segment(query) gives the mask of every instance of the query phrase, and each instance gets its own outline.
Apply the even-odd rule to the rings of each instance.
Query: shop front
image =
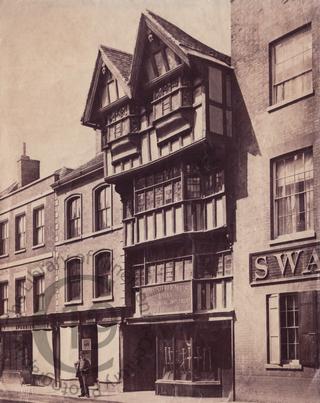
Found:
[[[232,395],[233,387],[232,352],[232,320],[210,321],[194,320],[191,316],[188,320],[182,319],[173,323],[169,320],[160,320],[151,324],[144,323],[134,320],[130,321],[126,332],[125,343],[125,370],[124,379],[126,391],[143,390],[155,390],[157,395],[209,397],[224,397]]]

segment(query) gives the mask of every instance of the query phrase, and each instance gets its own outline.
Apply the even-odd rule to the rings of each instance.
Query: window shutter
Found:
[[[280,317],[279,300],[280,302],[279,294],[274,294],[269,296],[268,301],[268,326],[269,348],[269,362],[272,364],[281,364],[280,349]]]
[[[317,294],[314,290],[310,292],[305,292],[299,293],[299,337],[300,357],[300,361],[301,365],[306,366],[313,367],[317,367],[318,361],[317,331]]]

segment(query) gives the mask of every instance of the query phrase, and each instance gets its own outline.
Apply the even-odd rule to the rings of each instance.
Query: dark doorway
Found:
[[[84,352],[85,356],[91,363],[91,367],[88,376],[88,385],[93,386],[97,382],[98,374],[98,346],[97,329],[97,325],[84,325],[80,327],[79,334],[79,352],[82,351]]]
[[[156,340],[153,328],[152,326],[134,325],[129,328],[127,328],[125,333],[124,360],[124,387],[126,391],[139,391],[155,390],[156,370]]]

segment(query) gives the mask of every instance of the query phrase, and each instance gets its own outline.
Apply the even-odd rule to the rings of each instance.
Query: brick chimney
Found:
[[[26,155],[26,143],[23,143],[23,153],[17,163],[18,165],[18,177],[19,187],[25,186],[26,185],[40,178],[40,161],[36,160],[31,160],[29,156]]]

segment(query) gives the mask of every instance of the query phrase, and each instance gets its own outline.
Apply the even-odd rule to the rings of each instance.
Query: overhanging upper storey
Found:
[[[106,155],[105,175],[109,182],[116,182],[125,175],[129,175],[165,159],[169,159],[175,155],[200,143],[209,148],[209,153],[212,159],[223,159],[223,153],[232,135],[232,117],[231,96],[232,70],[229,57],[218,52],[195,39],[174,25],[147,10],[141,17],[135,49],[132,57],[119,51],[102,47],[99,54],[84,116],[83,123],[99,129],[101,133],[102,147]],[[110,96],[116,85],[126,91],[123,97]]]

